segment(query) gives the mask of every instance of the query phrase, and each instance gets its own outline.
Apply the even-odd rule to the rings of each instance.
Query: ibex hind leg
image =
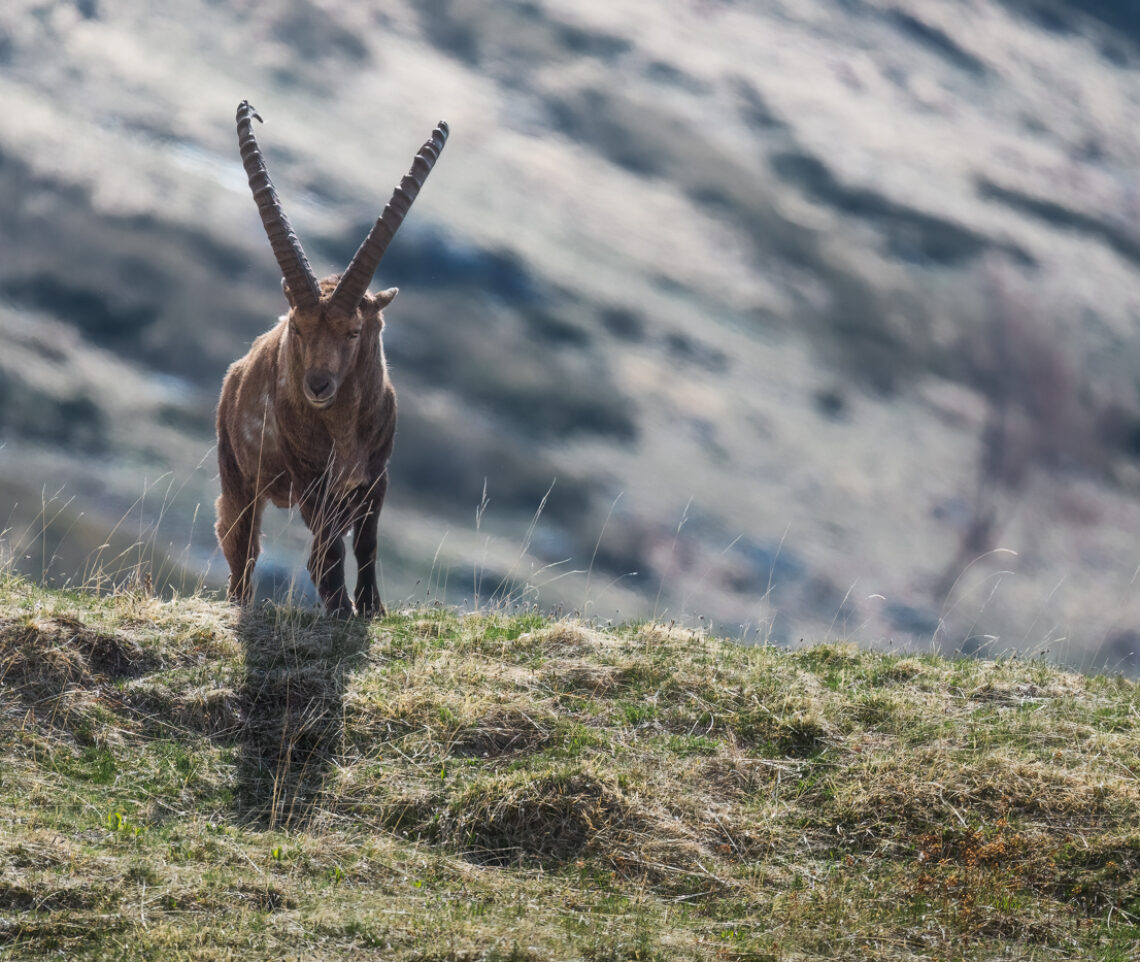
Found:
[[[354,597],[357,613],[363,617],[383,617],[387,613],[379,592],[376,567],[378,540],[378,521],[387,488],[388,480],[386,472],[374,484],[354,524],[353,533],[353,550],[358,570]]]
[[[216,532],[230,570],[228,596],[232,602],[243,605],[251,602],[253,587],[253,572],[260,549],[260,526],[264,503],[248,496],[238,495],[224,490],[216,502],[217,521]]]

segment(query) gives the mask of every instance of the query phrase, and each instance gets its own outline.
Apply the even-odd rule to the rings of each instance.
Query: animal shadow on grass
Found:
[[[268,828],[299,827],[309,822],[319,807],[330,766],[342,755],[344,736],[343,696],[352,671],[364,664],[369,646],[368,622],[362,619],[329,620],[313,611],[266,608],[246,608],[236,628],[245,654],[245,675],[241,691],[243,723],[241,728],[236,805],[241,818]]]

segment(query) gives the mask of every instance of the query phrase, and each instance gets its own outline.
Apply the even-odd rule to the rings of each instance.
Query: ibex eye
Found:
[[[360,335],[359,329],[354,331],[350,331],[347,335],[349,339],[357,339]]]

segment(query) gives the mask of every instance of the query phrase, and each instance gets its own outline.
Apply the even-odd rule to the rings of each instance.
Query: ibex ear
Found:
[[[398,293],[398,287],[392,287],[373,296],[373,300],[377,308],[381,310],[388,306],[394,300]]]
[[[283,277],[281,283],[283,292],[291,308],[296,307],[296,304],[285,279]]]

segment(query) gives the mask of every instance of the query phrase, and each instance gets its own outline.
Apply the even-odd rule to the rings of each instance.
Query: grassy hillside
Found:
[[[212,600],[55,593],[8,577],[0,594],[0,959],[215,959],[250,958],[534,960],[1134,958],[1140,945],[1137,686],[1123,679],[1072,675],[1040,663],[951,660],[924,654],[872,654],[834,643],[793,651],[735,646],[663,625],[594,626],[518,612],[462,616],[445,609],[406,611],[374,623],[328,621],[305,611],[268,608],[242,615]]]

